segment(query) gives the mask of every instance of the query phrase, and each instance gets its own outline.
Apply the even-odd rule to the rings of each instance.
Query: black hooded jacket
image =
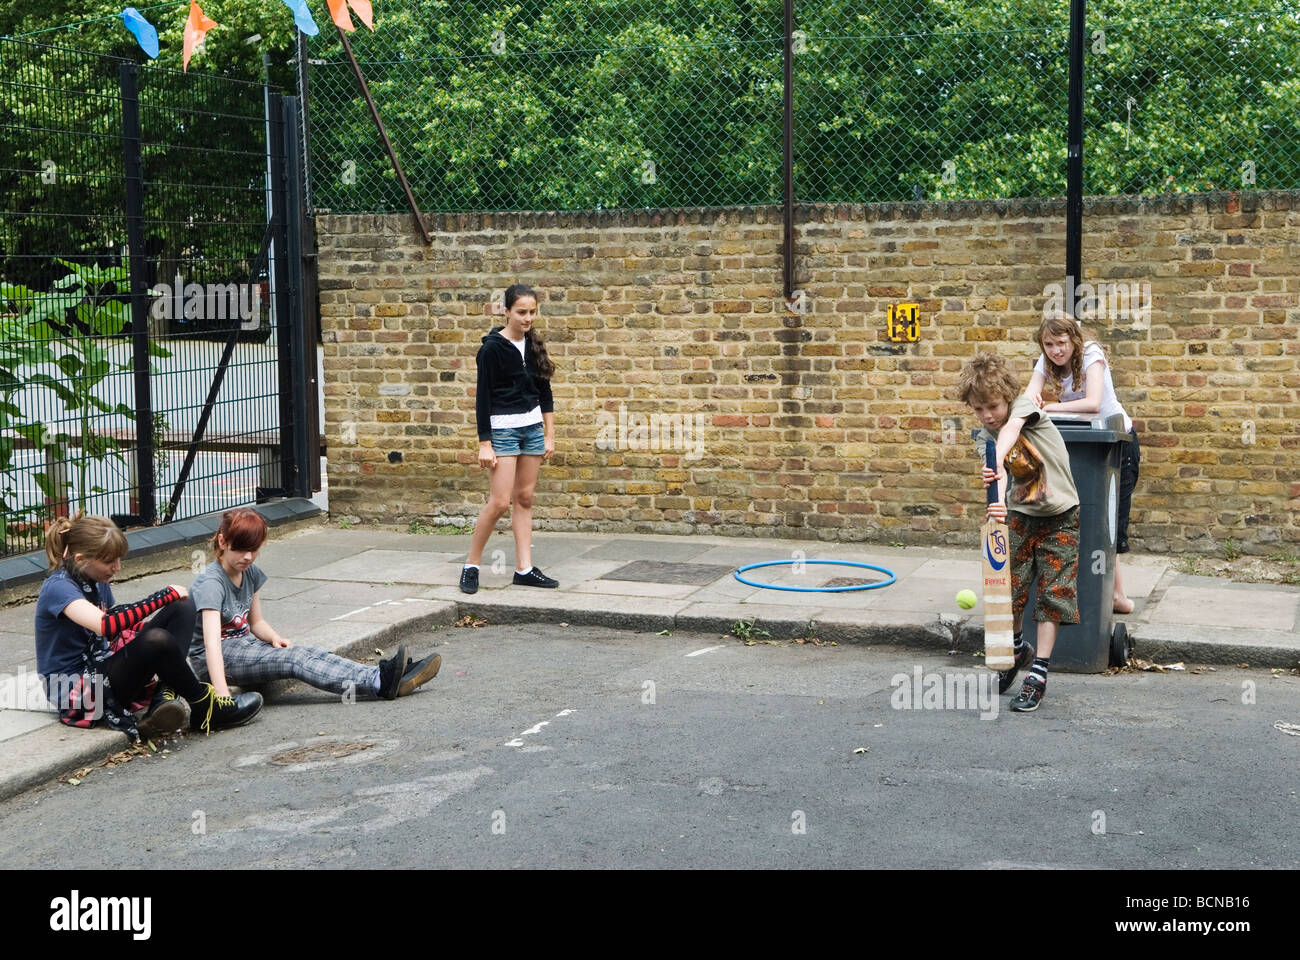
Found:
[[[476,358],[477,369],[476,416],[479,441],[491,441],[490,416],[527,413],[539,405],[543,414],[553,412],[553,397],[549,381],[537,375],[537,359],[530,340],[525,340],[525,355],[521,357],[518,348],[501,334],[502,327],[494,327],[483,339]]]

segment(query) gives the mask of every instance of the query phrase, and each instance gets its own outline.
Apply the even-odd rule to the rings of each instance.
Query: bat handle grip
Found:
[[[997,473],[996,460],[996,449],[994,441],[986,441],[985,448],[985,454],[986,466],[991,470]],[[987,488],[987,504],[993,504],[998,502],[998,484],[995,479]]]

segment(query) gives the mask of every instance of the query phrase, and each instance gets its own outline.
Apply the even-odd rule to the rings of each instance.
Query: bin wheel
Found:
[[[1126,665],[1132,652],[1132,647],[1125,622],[1114,623],[1112,631],[1110,653],[1110,666],[1121,667]]]

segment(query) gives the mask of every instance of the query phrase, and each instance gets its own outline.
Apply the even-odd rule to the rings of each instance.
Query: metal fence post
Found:
[[[1078,320],[1075,292],[1081,283],[1082,238],[1083,144],[1083,105],[1084,95],[1083,78],[1084,66],[1085,0],[1071,0],[1069,48],[1070,64],[1068,86],[1067,177],[1066,271],[1067,279],[1067,304],[1070,316]]]
[[[156,521],[153,422],[153,409],[150,378],[148,289],[144,229],[144,189],[140,115],[138,95],[138,66],[133,63],[122,63],[119,70],[121,93],[126,214],[131,304],[131,321],[136,439],[134,452],[137,478],[138,522],[149,526]]]
[[[304,221],[303,174],[300,149],[300,122],[297,97],[284,97],[282,102],[284,175],[284,258],[287,277],[289,310],[286,329],[289,351],[291,376],[293,472],[285,478],[286,493],[303,498],[311,496],[309,463],[310,451],[308,426],[314,419],[308,407],[309,395],[307,387],[309,367],[305,309],[308,298],[304,285],[303,225]],[[312,377],[315,371],[314,355],[310,362]]]
[[[794,294],[794,247],[793,200],[794,196],[793,169],[793,0],[784,0],[783,43],[783,251],[783,291],[787,307]]]

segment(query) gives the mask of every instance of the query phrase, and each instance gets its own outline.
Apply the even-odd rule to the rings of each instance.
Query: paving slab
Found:
[[[1297,609],[1300,605],[1300,595],[1264,589],[1245,592],[1235,589],[1171,586],[1147,616],[1148,622],[1155,623],[1213,626],[1240,629],[1244,624],[1252,630],[1293,631],[1296,626]]]
[[[977,554],[973,553],[969,559],[933,559],[925,561],[909,575],[926,580],[962,580],[978,582],[982,579],[981,562]]]
[[[0,710],[0,742],[7,741],[46,726],[59,723],[57,714],[51,711],[30,711],[10,709]]]
[[[1121,573],[1126,594],[1135,601],[1150,596],[1170,567],[1167,561],[1155,561],[1145,560],[1136,562],[1130,561],[1126,555],[1122,555],[1116,560],[1120,564]]]
[[[602,575],[602,579],[611,580],[705,586],[731,574],[733,568],[727,565],[651,560],[636,560],[619,566]]]
[[[578,593],[585,593],[628,598],[657,598],[682,599],[692,596],[699,588],[690,584],[678,584],[599,580],[580,582],[569,588],[561,588]]]
[[[647,559],[681,562],[691,561],[710,550],[711,544],[690,541],[676,542],[627,537],[609,540],[591,548],[585,553],[585,559],[617,560],[632,561]]]
[[[372,583],[376,581],[423,585],[449,581],[444,578],[450,575],[445,566],[456,559],[452,554],[384,549],[373,549],[293,574],[296,579],[307,579]]]
[[[425,589],[425,585],[404,583],[369,583],[346,581],[323,584],[306,581],[309,589],[290,598],[264,603],[263,611],[269,619],[273,617],[275,610],[296,610],[301,604],[308,608],[345,606],[358,607],[383,601],[400,600],[406,597],[417,596]]]
[[[36,662],[33,628],[30,624],[26,632],[0,632],[0,672],[13,671],[23,666],[34,667]]]

